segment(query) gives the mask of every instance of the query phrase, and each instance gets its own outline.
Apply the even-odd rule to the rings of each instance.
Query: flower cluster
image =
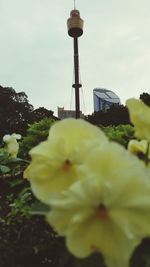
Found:
[[[47,215],[47,220],[50,224],[60,235],[65,237],[68,250],[77,257],[82,258],[86,257],[95,252],[101,252],[104,256],[105,262],[108,267],[127,267],[131,256],[135,248],[141,241],[145,237],[150,236],[150,177],[149,168],[132,153],[135,149],[126,150],[121,145],[109,141],[102,131],[98,128],[81,119],[65,119],[54,124],[51,128],[48,139],[31,150],[30,153],[32,159],[30,164],[24,172],[24,177],[30,181],[32,189],[36,197],[51,207]],[[136,126],[136,136],[149,141],[150,133],[150,120],[146,122],[146,117],[142,120],[143,112],[145,112],[145,106],[133,99],[128,101],[127,104],[131,117],[131,122]],[[143,153],[148,153],[145,144],[140,146]],[[134,105],[138,105],[135,113]]]

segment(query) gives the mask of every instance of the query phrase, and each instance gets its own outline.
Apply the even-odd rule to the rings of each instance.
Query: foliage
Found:
[[[28,163],[28,162],[19,158],[13,158],[9,157],[9,154],[5,151],[6,150],[1,148],[0,151],[0,178],[1,182],[9,186],[10,188],[15,189],[16,186],[24,184],[24,180],[19,178],[22,178],[22,174],[24,169]],[[6,202],[9,203],[9,207],[11,207],[11,209],[6,216],[6,218],[1,216],[0,218],[0,222],[2,222],[9,223],[14,216],[19,212],[20,212],[20,210],[23,215],[25,213],[25,209],[28,210],[28,202],[30,199],[31,194],[31,190],[29,186],[27,188],[23,186],[23,189],[18,193],[17,197],[16,194],[14,199],[14,192],[10,193],[6,196]],[[24,205],[26,205],[26,208],[24,208]]]
[[[150,94],[146,93],[142,93],[141,95],[140,93],[140,100],[142,100],[146,105],[150,106]]]
[[[34,117],[34,121],[38,121],[42,120],[42,119],[47,117],[48,118],[53,118],[53,114],[54,112],[50,110],[45,109],[44,107],[40,107],[40,108],[35,109],[32,113]]]
[[[91,123],[96,125],[111,126],[111,125],[116,126],[120,124],[129,124],[129,117],[127,108],[124,106],[123,105],[115,106],[112,105],[106,112],[102,111],[96,112],[91,115],[90,114],[87,118],[87,121],[91,122]]]
[[[23,139],[20,145],[20,149],[19,156],[23,158],[28,158],[28,153],[31,148],[43,141],[46,140],[47,136],[48,136],[49,130],[51,126],[55,121],[54,119],[50,118],[45,118],[40,121],[29,125],[27,132],[27,136],[23,138]]]
[[[128,142],[132,139],[134,139],[134,130],[133,126],[132,126],[128,124],[126,125],[110,126],[106,127],[102,127],[102,129],[104,132],[108,137],[111,141],[114,141],[119,143],[127,148]]]
[[[22,168],[21,161],[17,161],[20,165],[20,170],[19,174],[18,171],[12,175],[10,171],[6,175],[5,171],[0,177],[0,186],[1,190],[0,197],[0,267],[28,267],[32,266],[41,267],[57,267],[59,262],[58,262],[61,246],[60,240],[53,231],[47,224],[42,216],[32,215],[32,206],[36,201],[32,193],[28,183],[22,176]],[[5,165],[3,160],[4,167],[8,165]]]
[[[5,134],[9,134],[17,132],[24,136],[26,135],[26,131],[28,127],[28,124],[35,122],[47,117],[48,118],[57,119],[57,118],[53,116],[53,111],[45,109],[44,107],[40,107],[34,110],[33,106],[29,103],[28,96],[24,93],[26,92],[21,92],[17,93],[13,88],[9,87],[4,87],[0,86],[0,140]]]
[[[0,175],[2,175],[10,172],[12,170],[7,166],[6,165],[6,160],[8,159],[8,155],[5,151],[5,150],[1,148],[0,151]]]
[[[9,87],[4,87],[0,86],[0,136],[1,140],[2,138],[5,134],[10,134],[14,132],[18,132],[23,135],[26,133],[26,129],[27,125],[31,119],[31,113],[33,109],[33,106],[29,103],[27,95],[23,92],[16,93],[14,89]]]
[[[13,193],[12,193],[6,196],[6,204],[8,205],[9,209],[8,213],[1,217],[0,218],[0,222],[6,225],[8,225],[12,222],[14,221],[14,220],[17,216],[21,218],[24,217],[29,218],[30,216],[30,203],[32,200],[32,195],[31,191],[29,187],[22,189],[18,194],[16,197]]]
[[[27,164],[28,162],[19,158],[10,158],[8,154],[5,150],[6,149],[1,148],[0,151],[0,177],[4,177],[17,176],[19,175]]]

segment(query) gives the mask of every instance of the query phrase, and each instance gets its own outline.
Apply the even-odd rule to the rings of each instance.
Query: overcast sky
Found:
[[[35,108],[42,107],[53,110],[57,116],[57,106],[63,107],[69,109],[74,107],[74,93],[72,89],[73,73],[73,40],[67,34],[66,20],[70,15],[70,10],[73,9],[73,0],[0,0],[0,85],[8,87],[13,87],[17,92],[24,91],[28,96],[29,101]],[[84,34],[79,40],[80,69],[82,85],[81,96],[81,107],[84,113],[89,114],[93,112],[93,89],[99,87],[106,88],[114,91],[120,98],[123,105],[126,99],[132,97],[139,97],[140,93],[145,92],[150,93],[150,0],[96,0],[92,1],[82,0],[77,0],[76,7],[80,10],[80,14],[84,21]]]

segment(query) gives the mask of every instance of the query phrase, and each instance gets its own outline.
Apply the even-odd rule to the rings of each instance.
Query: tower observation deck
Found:
[[[82,86],[80,82],[79,81],[79,62],[78,43],[78,37],[82,36],[83,32],[83,21],[80,16],[80,12],[77,10],[76,9],[74,5],[74,9],[70,12],[70,17],[67,21],[68,35],[73,38],[74,44],[74,83],[71,87],[75,88],[75,106],[76,118],[79,118],[80,116],[80,103],[79,88]]]

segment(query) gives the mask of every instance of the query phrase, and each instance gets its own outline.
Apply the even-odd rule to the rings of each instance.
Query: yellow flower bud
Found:
[[[146,140],[150,141],[150,108],[145,104],[141,101],[133,98],[126,100],[126,104],[129,111],[130,119],[133,124],[135,127],[135,135],[140,139],[148,139]]]
[[[140,153],[145,154],[147,150],[148,145],[148,141],[146,140],[140,140],[142,141],[134,140],[130,140],[128,144],[128,149],[131,153],[135,154],[139,154]]]
[[[16,158],[19,150],[19,145],[17,141],[17,140],[21,139],[21,135],[20,134],[16,134],[14,133],[10,135],[5,135],[3,138],[3,140],[6,145],[6,150],[9,156],[9,157],[14,158]]]

